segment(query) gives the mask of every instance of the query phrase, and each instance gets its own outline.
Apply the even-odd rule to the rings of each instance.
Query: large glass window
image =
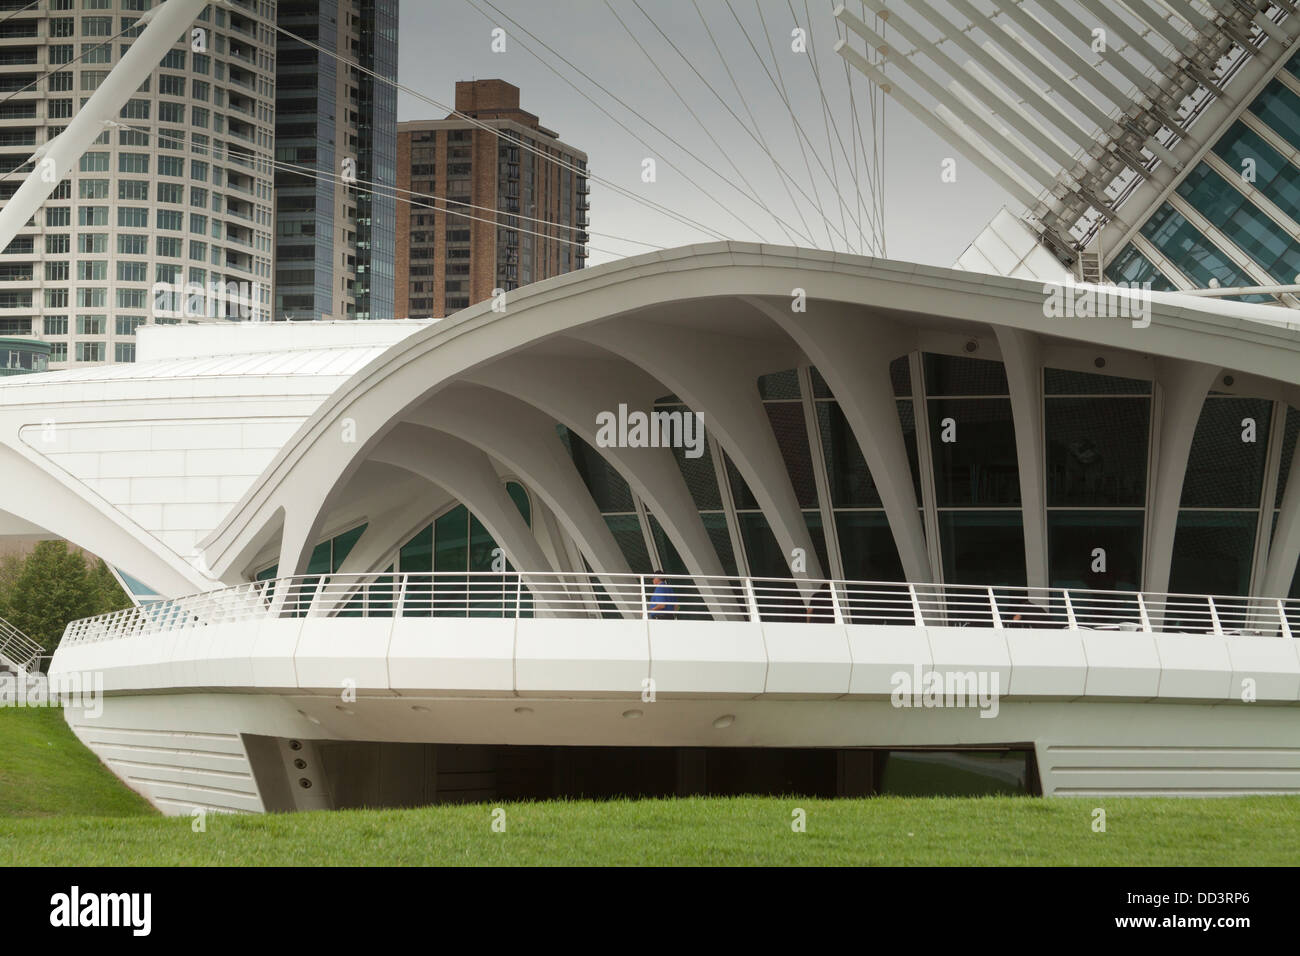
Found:
[[[1178,193],[1211,222],[1233,243],[1270,274],[1275,281],[1290,283],[1300,271],[1300,245],[1286,234],[1275,222],[1247,200],[1245,196],[1204,162],[1193,169],[1178,187]]]

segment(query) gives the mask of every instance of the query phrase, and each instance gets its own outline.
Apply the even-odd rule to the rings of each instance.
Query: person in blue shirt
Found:
[[[653,591],[650,599],[649,618],[657,620],[672,620],[676,618],[677,604],[673,589],[665,580],[661,571],[655,571],[653,578]]]

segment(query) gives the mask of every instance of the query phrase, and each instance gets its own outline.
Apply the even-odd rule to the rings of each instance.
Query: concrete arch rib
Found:
[[[525,570],[554,571],[552,567],[500,480],[486,453],[478,448],[451,435],[415,424],[401,423],[396,426],[375,449],[372,458],[410,471],[445,489],[476,515],[516,567]]]
[[[470,374],[470,379],[490,388],[516,395],[570,429],[589,444],[596,447],[596,417],[599,412],[616,409],[620,402],[648,411],[666,387],[638,367],[613,357],[607,360],[514,356]],[[663,448],[608,448],[598,449],[659,520],[692,575],[719,576],[725,573],[672,452]],[[574,468],[574,478],[581,489],[583,483]]]
[[[488,387],[458,385],[439,394],[438,399],[409,416],[408,421],[452,436],[478,448],[512,469],[549,507],[586,556],[592,567],[615,573],[630,572],[620,548],[586,489],[578,472],[555,431],[554,420],[531,405]]]
[[[797,365],[790,354],[776,356],[768,343],[681,327],[666,327],[640,319],[628,319],[614,323],[606,322],[578,330],[575,335],[619,355],[649,372],[704,418],[705,429],[712,429],[752,491],[788,563],[794,548],[802,549],[807,558],[807,571],[794,574],[797,578],[822,578],[823,573],[779,445],[758,392],[757,377]]]
[[[788,302],[781,305],[756,297],[745,297],[744,301],[791,336],[828,383],[854,433],[879,494],[907,579],[913,582],[934,581],[905,444],[890,376],[890,362],[912,349],[915,335],[891,323],[867,318],[858,310],[835,303],[811,301],[807,313],[791,313]]]
[[[820,299],[905,314],[943,318],[946,322],[1042,331],[1042,285],[821,252],[727,242],[647,254],[530,285],[511,294],[506,313],[495,312],[484,302],[402,340],[353,376],[325,402],[286,444],[262,475],[201,544],[208,564],[222,581],[239,577],[265,541],[280,511],[302,506],[321,513],[395,421],[419,406],[449,382],[555,337],[598,323],[614,326],[659,315],[673,317],[690,301],[724,304],[741,296],[786,297],[792,288],[816,285]],[[1269,325],[1274,310],[1246,304],[1186,302],[1186,297],[1153,293],[1151,326],[1141,330],[1107,319],[1076,319],[1060,337],[1186,362],[1212,353],[1220,364],[1293,385],[1300,384],[1300,338],[1294,330]],[[739,336],[718,334],[710,313],[700,313],[700,327],[715,329],[713,340],[725,343],[721,352],[706,356],[710,376],[719,357],[741,350],[747,330],[732,323]],[[338,429],[349,421],[355,424],[358,442],[344,445]],[[301,564],[309,550],[307,534],[292,557]]]
[[[72,542],[164,593],[181,595],[208,589],[213,583],[173,554],[169,554],[155,538],[105,502],[92,500],[84,490],[78,492],[69,488],[60,473],[43,468],[14,449],[0,446],[0,487],[13,497],[23,494],[23,489],[29,489],[23,500],[21,516],[24,521]]]
[[[1200,363],[1160,360],[1157,364],[1156,379],[1160,403],[1159,433],[1153,438],[1156,453],[1152,487],[1149,493],[1148,528],[1144,568],[1145,590],[1158,593],[1168,592],[1172,565],[1173,549],[1185,475],[1194,437],[1206,396],[1221,369]]]

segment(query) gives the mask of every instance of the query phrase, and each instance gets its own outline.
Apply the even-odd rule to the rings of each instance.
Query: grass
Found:
[[[58,818],[0,819],[0,866],[41,864],[70,866],[143,865],[495,865],[856,864],[921,865],[1291,865],[1300,855],[1300,841],[1294,823],[1300,801],[1287,797],[1197,799],[1048,800],[1008,797],[838,800],[739,797],[633,801],[504,804],[506,832],[492,832],[492,805],[437,806],[419,809],[256,816],[208,816],[204,833],[193,832],[190,818]],[[1092,831],[1092,810],[1099,804],[1107,808],[1107,833]],[[806,810],[807,831],[793,833],[791,810]]]
[[[0,710],[0,866],[230,865],[730,865],[873,864],[896,865],[1292,865],[1300,855],[1300,831],[1295,827],[1300,797],[1255,797],[1208,799],[1043,799],[1001,796],[954,798],[892,797],[834,800],[793,797],[749,797],[597,802],[573,801],[504,804],[505,833],[493,831],[493,804],[257,816],[207,815],[205,832],[194,832],[191,818],[163,818],[107,771],[71,734],[58,710]],[[1106,833],[1092,831],[1095,807],[1106,809]],[[806,833],[791,830],[794,808],[806,811]]]
[[[143,798],[123,785],[70,731],[59,708],[22,708],[0,707],[0,819],[9,822],[11,818],[52,817],[73,814],[107,817],[154,816],[155,812]]]

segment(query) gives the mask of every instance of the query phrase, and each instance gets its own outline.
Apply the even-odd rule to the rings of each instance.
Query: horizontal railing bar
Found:
[[[1028,626],[1188,631],[1196,633],[1291,633],[1292,620],[1300,627],[1300,600],[1105,591],[1090,589],[884,582],[756,577],[665,575],[675,618],[866,623],[905,622],[935,626],[1018,627]],[[510,571],[307,574],[247,583],[75,621],[68,625],[65,642],[100,640],[255,619],[316,617],[485,617],[656,618],[652,575]],[[0,649],[8,632],[0,627]]]

